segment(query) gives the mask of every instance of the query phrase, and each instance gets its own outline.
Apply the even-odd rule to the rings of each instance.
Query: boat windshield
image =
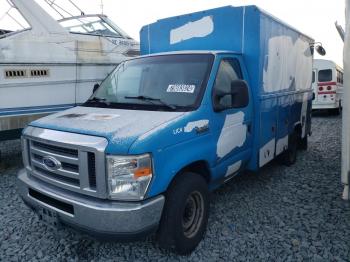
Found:
[[[98,35],[109,36],[113,37],[128,38],[119,28],[115,28],[115,26],[108,23],[108,20],[96,15],[97,16],[83,16],[68,18],[59,21],[61,25],[69,30],[70,32],[75,33],[87,34]]]
[[[29,24],[27,22],[17,9],[13,6],[11,2],[7,1],[0,1],[0,38],[5,37],[7,34],[24,30],[30,28]]]

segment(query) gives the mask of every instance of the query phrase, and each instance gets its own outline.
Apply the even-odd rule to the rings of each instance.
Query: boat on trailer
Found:
[[[4,15],[9,15],[13,22],[21,25],[22,29],[15,31],[7,29],[0,29],[0,141],[20,138],[21,130],[30,122],[48,114],[73,107],[86,101],[93,91],[94,84],[99,83],[110,73],[112,69],[126,58],[139,55],[139,43],[130,37],[116,25],[106,15],[86,15],[82,12],[77,16],[63,17],[59,20],[54,19],[43,7],[33,0],[8,0],[9,9]],[[49,7],[62,14],[62,9],[52,0],[45,0]],[[22,21],[14,17],[10,10],[14,10],[22,16]],[[27,22],[28,26],[23,26],[23,21]]]

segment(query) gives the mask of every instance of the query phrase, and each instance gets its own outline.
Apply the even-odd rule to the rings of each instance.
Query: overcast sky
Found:
[[[334,23],[337,19],[344,26],[344,0],[214,0],[157,0],[137,1],[103,0],[104,13],[110,17],[113,21],[133,38],[139,41],[139,31],[142,26],[156,21],[157,19],[218,7],[228,5],[236,6],[254,4],[262,8],[318,41],[322,43],[327,52],[326,59],[334,60],[338,64],[342,65],[342,52],[343,44],[335,28]],[[85,13],[101,13],[101,0],[73,0]],[[56,0],[57,3],[63,2],[66,0]],[[39,2],[44,0],[35,0]],[[3,11],[0,7],[0,13]],[[319,57],[315,54],[315,58]]]
[[[104,0],[104,13],[135,39],[139,39],[139,31],[142,26],[153,22],[161,18],[197,11],[228,5],[238,6],[252,4],[257,5],[277,17],[322,43],[328,53],[324,58],[333,60],[342,66],[342,52],[343,44],[333,23],[337,20],[344,26],[345,0],[214,0],[158,0],[136,1]],[[100,0],[76,0],[80,7],[88,12],[101,12]]]

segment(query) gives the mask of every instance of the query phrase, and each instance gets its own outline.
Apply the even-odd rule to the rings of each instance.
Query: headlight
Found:
[[[107,156],[108,181],[109,193],[110,198],[114,199],[123,200],[142,200],[146,192],[152,177],[152,168],[151,157],[148,153],[143,155],[135,156]]]

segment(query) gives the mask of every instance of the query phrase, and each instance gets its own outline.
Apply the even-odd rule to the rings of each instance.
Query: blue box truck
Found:
[[[313,40],[255,6],[233,7],[229,6],[195,13],[163,19],[143,27],[140,33],[142,56],[123,62],[108,76],[85,104],[32,122],[25,130],[22,137],[24,168],[18,175],[19,191],[25,203],[37,212],[42,219],[51,224],[61,223],[97,235],[125,238],[139,237],[156,231],[160,245],[184,254],[191,252],[203,238],[207,225],[209,210],[209,192],[245,170],[256,171],[278,156],[288,166],[296,161],[297,148],[306,148],[311,122],[310,115],[312,95],[311,85],[313,50]]]

